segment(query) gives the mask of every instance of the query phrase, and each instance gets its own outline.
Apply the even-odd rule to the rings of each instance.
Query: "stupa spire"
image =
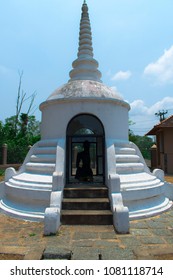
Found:
[[[78,55],[77,53],[78,58],[72,63],[73,69],[69,72],[70,77],[70,81],[77,80],[92,80],[96,81],[101,82],[100,77],[101,79],[101,73],[98,69],[98,63],[93,57],[92,36],[90,22],[88,11],[88,7],[86,1],[84,0],[82,7],[82,14],[80,24],[79,42]]]

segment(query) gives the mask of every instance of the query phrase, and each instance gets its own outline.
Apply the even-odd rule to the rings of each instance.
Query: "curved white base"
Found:
[[[156,170],[155,172],[151,173],[146,164],[139,150],[136,145],[130,142],[115,142],[114,145],[116,165],[115,169],[120,179],[120,191],[122,195],[123,201],[124,206],[128,207],[130,220],[145,218],[157,215],[170,209],[172,205],[172,201],[166,195],[168,186],[167,186],[166,182],[162,181],[164,178],[162,170]]]
[[[45,216],[45,210],[51,206],[51,194],[53,190],[53,171],[59,159],[56,155],[57,147],[57,140],[43,140],[38,142],[29,153],[22,167],[18,173],[11,169],[7,174],[6,182],[1,183],[2,190],[1,192],[0,211],[14,217],[32,221],[43,221]],[[122,198],[122,204],[128,208],[129,216],[129,220],[144,218],[156,215],[168,210],[173,205],[169,198],[172,196],[166,197],[168,186],[169,185],[162,181],[159,171],[152,173],[148,170],[142,157],[136,147],[131,143],[128,142],[124,143],[113,143],[109,156],[109,150],[107,159],[109,163],[107,169],[108,175],[111,169],[112,174],[117,175],[119,179],[119,188],[118,193],[120,193]],[[58,201],[62,201],[61,197]],[[58,203],[59,210],[61,208]],[[56,174],[59,176],[60,172]]]
[[[32,207],[32,209],[26,208],[26,206],[13,203],[8,200],[9,201],[3,200],[1,200],[0,203],[0,212],[1,212],[9,216],[19,219],[21,219],[29,221],[39,222],[44,220],[44,216],[45,208],[36,208]]]
[[[1,197],[0,206],[0,211],[9,215],[17,218],[22,219],[33,221],[44,221],[45,209],[50,206],[50,197],[51,197],[53,178],[52,180],[53,173],[55,169],[56,158],[57,144],[58,140],[51,139],[49,140],[42,140],[38,142],[32,147],[18,173],[12,168],[6,169],[6,176],[4,184],[4,192]]]
[[[133,202],[133,204],[129,204],[128,206],[129,212],[129,219],[132,220],[143,218],[146,218],[158,215],[164,212],[169,210],[172,206],[173,205],[171,201],[167,198],[163,197],[159,199],[159,198],[156,197],[155,199],[153,198],[149,199],[145,201],[141,201]]]

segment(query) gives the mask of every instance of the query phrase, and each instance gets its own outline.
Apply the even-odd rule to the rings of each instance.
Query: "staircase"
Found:
[[[102,185],[94,185],[77,184],[72,185],[67,185],[64,189],[64,198],[62,204],[61,220],[62,224],[75,225],[107,225],[112,224],[112,213],[110,209],[110,205],[108,197],[108,190],[106,186]]]
[[[170,208],[169,198],[168,200],[164,194],[165,189],[164,182],[160,181],[155,175],[151,173],[142,157],[137,148],[133,143],[130,142],[125,144],[115,144],[116,171],[116,172],[120,177],[120,184],[124,205],[129,208],[129,213],[130,219],[140,218],[155,215],[164,211]]]
[[[44,219],[44,214],[45,210],[50,204],[50,196],[52,189],[52,175],[55,169],[56,156],[57,140],[52,139],[50,140],[41,140],[35,145],[32,153],[28,159],[28,161],[23,164],[22,169],[5,183],[5,197],[0,201],[0,205],[1,211],[5,212],[12,216],[28,220],[38,221]]]

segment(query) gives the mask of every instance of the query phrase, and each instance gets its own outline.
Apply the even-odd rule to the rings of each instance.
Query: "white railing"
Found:
[[[115,230],[119,233],[128,233],[129,231],[129,212],[128,208],[123,205],[123,201],[122,196],[120,189],[120,178],[118,174],[116,174],[116,165],[115,150],[114,141],[109,140],[111,141],[107,141],[106,146],[106,152],[107,172],[108,176],[107,181],[110,202],[113,215],[113,224],[115,228]]]
[[[64,186],[65,184],[65,179],[64,175],[65,171],[65,140],[63,139],[59,139],[58,142],[56,153],[56,161],[55,172],[53,173],[52,180],[52,191],[50,197],[50,207],[46,208],[45,212],[44,223],[44,235],[56,234],[60,226],[61,222],[60,220],[62,203]]]

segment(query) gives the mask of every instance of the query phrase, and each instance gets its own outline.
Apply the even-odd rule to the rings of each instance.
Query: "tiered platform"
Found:
[[[172,204],[169,199],[165,197],[165,183],[155,176],[148,168],[138,148],[132,143],[130,142],[125,144],[123,143],[116,143],[115,146],[116,168],[116,172],[120,177],[121,191],[124,205],[129,208],[129,213],[130,219],[136,219],[145,217],[152,216],[165,211],[170,208]]]
[[[5,183],[5,197],[1,200],[0,205],[1,210],[9,215],[28,220],[36,221],[44,219],[45,208],[50,206],[50,196],[52,189],[52,175],[55,169],[56,158],[57,140],[43,140],[35,144],[32,150],[32,153],[28,159],[28,156],[18,173],[13,176],[7,181]]]

